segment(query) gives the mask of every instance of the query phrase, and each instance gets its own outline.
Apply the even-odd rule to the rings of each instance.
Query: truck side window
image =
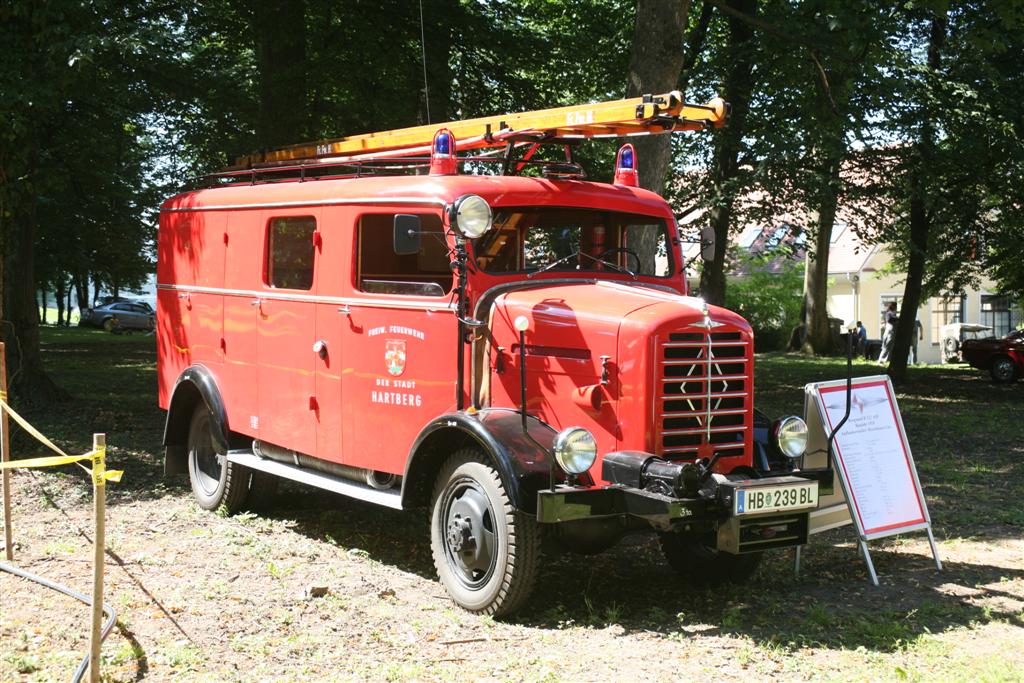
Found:
[[[421,214],[422,237],[420,250],[417,254],[399,255],[394,253],[392,233],[395,214],[368,214],[360,217],[358,229],[358,287],[361,291],[380,294],[418,295],[423,296],[445,296],[453,287],[453,276],[450,264],[451,260],[440,216],[435,214]]]
[[[268,227],[266,273],[266,284],[276,288],[307,290],[311,289],[313,281],[314,249],[313,237],[316,227],[315,219],[311,217],[284,217],[272,219]]]

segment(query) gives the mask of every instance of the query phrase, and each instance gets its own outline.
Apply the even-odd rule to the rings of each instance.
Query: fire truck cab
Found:
[[[542,548],[600,552],[629,532],[658,532],[668,563],[694,581],[739,580],[751,575],[763,550],[806,543],[809,513],[832,482],[831,470],[800,470],[807,428],[798,417],[775,422],[772,439],[754,439],[769,426],[753,407],[753,336],[742,317],[687,295],[681,238],[671,209],[660,196],[637,187],[633,146],[620,149],[615,184],[585,182],[573,162],[531,162],[546,111],[481,123],[474,128],[432,127],[425,146],[406,130],[390,150],[379,135],[350,138],[249,160],[215,179],[216,186],[179,194],[161,207],[158,247],[158,366],[160,406],[168,411],[164,437],[167,473],[187,473],[200,507],[233,511],[258,503],[281,477],[387,507],[429,509],[432,549],[439,577],[454,601],[469,611],[501,615],[515,611],[531,593]],[[725,123],[720,102],[693,110],[672,94],[616,102],[616,124],[582,108],[543,143],[641,125],[648,133]],[[456,150],[500,147],[504,174],[471,176],[457,171],[484,163],[483,157],[457,157]],[[386,176],[398,159],[406,174]]]

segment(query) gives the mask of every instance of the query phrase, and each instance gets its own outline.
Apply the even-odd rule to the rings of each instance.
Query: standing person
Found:
[[[912,339],[911,356],[911,364],[919,364],[918,347],[918,342],[923,340],[923,327],[919,319],[915,319],[914,326],[914,331]]]
[[[878,362],[879,365],[885,365],[889,360],[892,350],[895,333],[895,326],[898,319],[898,315],[895,302],[890,302],[888,305],[884,314],[884,331],[882,341],[882,347]]]
[[[863,353],[867,359],[867,334],[866,329],[862,322],[858,320],[856,324],[855,333],[856,331],[856,344],[857,354],[859,355]]]

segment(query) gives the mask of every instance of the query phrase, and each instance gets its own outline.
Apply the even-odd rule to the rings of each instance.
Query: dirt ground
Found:
[[[805,550],[802,575],[794,578],[792,551],[772,553],[749,585],[707,591],[682,584],[664,563],[656,544],[639,536],[596,558],[565,555],[547,559],[535,596],[524,611],[506,622],[470,615],[453,606],[434,576],[424,513],[384,510],[299,486],[284,485],[268,511],[223,518],[194,506],[186,482],[162,478],[159,445],[162,415],[151,403],[152,349],[144,340],[125,340],[108,349],[105,338],[51,337],[46,349],[81,397],[61,411],[31,414],[66,447],[85,451],[92,431],[108,431],[113,466],[126,469],[123,483],[109,485],[106,601],[118,612],[118,623],[102,649],[105,681],[540,680],[1024,680],[1024,385],[997,389],[965,370],[930,376],[899,396],[935,524],[945,571],[935,571],[924,535],[916,534],[871,544],[882,586],[871,587],[849,527],[817,536]],[[84,476],[70,470],[18,472],[12,477],[16,565],[88,593],[91,580],[91,488]],[[0,571],[0,681],[68,680],[87,646],[88,608],[70,599]],[[839,377],[839,365],[760,357],[759,398],[772,407],[790,408],[807,376]],[[105,355],[102,362],[125,372],[122,384],[89,393],[81,389],[96,385],[88,358]],[[26,440],[16,438],[16,455],[40,454]],[[1010,416],[993,425],[986,420],[991,408]]]

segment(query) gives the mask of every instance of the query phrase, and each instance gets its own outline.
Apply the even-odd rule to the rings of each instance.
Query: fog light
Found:
[[[788,416],[775,423],[773,430],[773,436],[780,451],[788,458],[795,459],[803,456],[806,450],[808,435],[808,428],[804,420],[796,416]]]

